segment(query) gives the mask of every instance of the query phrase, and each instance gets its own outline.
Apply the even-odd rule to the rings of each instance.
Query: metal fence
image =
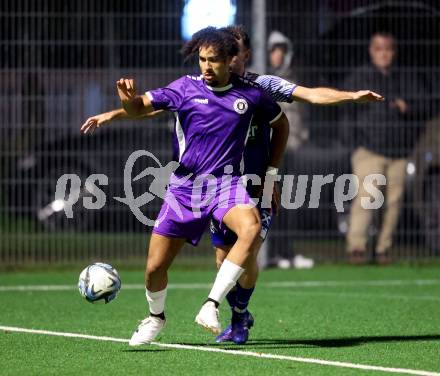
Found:
[[[119,106],[114,84],[120,76],[135,77],[139,91],[164,85],[181,75],[195,70],[195,66],[185,66],[179,53],[182,44],[181,21],[185,1],[116,1],[5,0],[0,3],[1,52],[0,57],[1,98],[0,141],[1,172],[0,193],[0,264],[5,265],[74,263],[97,259],[138,263],[143,261],[148,235],[151,229],[139,223],[127,207],[112,197],[124,197],[124,164],[133,151],[143,149],[151,151],[165,164],[171,159],[171,131],[174,119],[167,115],[155,120],[116,123],[90,136],[79,136],[79,127],[87,117]],[[236,0],[236,23],[244,24],[259,46],[254,56],[267,55],[267,70],[309,87],[326,86],[350,89],[347,79],[353,71],[369,62],[368,46],[370,36],[376,31],[387,31],[394,35],[399,46],[394,71],[404,74],[399,80],[401,95],[408,103],[417,102],[417,115],[397,122],[370,118],[369,127],[379,130],[383,127],[410,129],[405,138],[395,140],[396,154],[408,161],[405,191],[391,253],[398,259],[432,259],[440,254],[440,185],[439,124],[437,107],[440,58],[438,53],[440,10],[435,1],[281,1]],[[341,261],[345,255],[350,203],[346,203],[344,213],[337,212],[334,201],[335,181],[338,176],[352,172],[350,159],[357,145],[351,131],[357,122],[346,114],[362,110],[353,106],[323,107],[295,103],[284,107],[291,123],[291,134],[283,170],[291,174],[309,176],[304,204],[298,210],[284,210],[275,218],[268,242],[270,256],[292,258],[294,253],[306,255],[320,261]],[[78,174],[81,183],[77,202],[73,206],[73,218],[68,219],[55,201],[55,189],[58,178],[65,173]],[[109,176],[109,184],[101,187],[107,198],[105,207],[99,210],[84,210],[84,200],[96,195],[86,178],[97,172]],[[312,175],[334,175],[333,181],[323,187],[318,208],[310,207]],[[185,249],[181,260],[192,262],[213,257],[207,236],[198,249]],[[374,251],[383,218],[377,209],[368,230],[368,252]],[[287,53],[282,67],[271,68],[270,53],[280,43]],[[161,204],[157,197],[142,208],[146,215],[153,218]],[[133,183],[134,194],[142,194],[149,181]],[[132,176],[146,168],[148,161],[139,160],[135,166]],[[265,22],[264,31],[254,17],[259,14]],[[367,78],[360,89],[368,88],[371,83]],[[261,61],[253,60],[253,67],[262,67]],[[409,82],[416,82],[418,86],[403,86]],[[258,40],[258,36],[266,36],[268,40]],[[258,11],[265,11],[263,19]]]

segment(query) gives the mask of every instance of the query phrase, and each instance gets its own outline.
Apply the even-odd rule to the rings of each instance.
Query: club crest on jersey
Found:
[[[236,100],[233,105],[235,111],[239,114],[243,114],[247,111],[248,107],[248,104],[246,100],[241,98],[240,98]]]

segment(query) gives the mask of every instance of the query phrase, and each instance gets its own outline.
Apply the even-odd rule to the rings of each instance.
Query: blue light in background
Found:
[[[235,23],[236,11],[236,0],[185,0],[185,4],[181,21],[182,38],[186,40],[190,39],[193,34],[203,28],[210,26],[221,27],[230,25]]]

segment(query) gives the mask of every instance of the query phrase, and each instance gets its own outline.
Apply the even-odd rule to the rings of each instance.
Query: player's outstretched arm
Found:
[[[111,121],[118,118],[123,118],[128,117],[124,109],[116,109],[111,111],[99,114],[91,117],[86,120],[82,125],[79,131],[84,134],[89,133],[93,133],[94,130]]]
[[[87,119],[82,125],[80,130],[82,134],[93,133],[93,131],[101,126],[114,120],[130,119],[151,118],[155,117],[164,111],[160,110],[147,112],[142,110],[139,114],[129,114],[124,108],[121,108],[93,116]],[[133,99],[137,97],[135,88],[134,79],[121,79],[117,82],[118,94],[121,99],[128,100]]]
[[[160,110],[155,111],[135,117],[128,115],[126,111],[122,108],[107,112],[96,115],[89,118],[83,123],[79,131],[84,134],[93,133],[95,129],[99,128],[103,125],[110,122],[116,120],[131,119],[152,118],[164,112]]]
[[[146,116],[154,111],[154,109],[150,100],[146,95],[138,96],[137,97],[133,79],[127,79],[121,78],[117,83],[118,94],[121,100],[122,106],[129,116],[136,117]]]
[[[274,100],[278,102],[288,102],[297,101],[320,105],[335,105],[350,102],[357,103],[372,102],[384,100],[383,96],[368,90],[352,92],[343,91],[335,89],[321,87],[315,88],[309,88],[297,85],[280,77],[272,75],[260,75],[255,80],[266,93]]]
[[[369,90],[355,91],[357,92],[342,91],[335,89],[319,87],[321,88],[310,88],[299,86],[297,86],[292,94],[292,100],[319,105],[334,105],[346,103],[365,103],[370,102],[383,101],[384,99],[381,95]]]

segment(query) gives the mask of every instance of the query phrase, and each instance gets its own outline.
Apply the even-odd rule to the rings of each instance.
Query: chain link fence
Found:
[[[1,52],[0,57],[1,98],[0,141],[1,172],[0,191],[0,261],[1,265],[58,264],[103,260],[143,264],[146,245],[151,228],[139,223],[127,206],[113,197],[124,197],[124,166],[130,154],[137,150],[150,150],[164,165],[173,158],[171,150],[173,117],[167,114],[152,120],[117,122],[89,136],[81,136],[78,129],[89,116],[118,107],[115,83],[120,77],[135,77],[138,92],[164,85],[183,74],[196,72],[198,67],[183,64],[179,51],[182,45],[182,16],[188,1],[116,1],[5,0],[0,3]],[[270,1],[265,4],[265,33],[254,29],[255,8],[265,1],[238,0],[231,3],[237,8],[235,22],[244,25],[252,36],[267,35],[263,47],[268,71],[308,87],[324,86],[351,89],[369,89],[372,81],[365,79],[361,87],[347,87],[351,73],[369,62],[369,41],[372,34],[381,30],[393,34],[398,46],[394,72],[404,73],[406,78],[397,80],[396,97],[386,99],[389,107],[400,97],[410,103],[417,102],[417,114],[400,120],[367,118],[370,129],[402,127],[407,135],[393,143],[399,156],[406,159],[405,188],[391,252],[397,259],[435,259],[440,253],[440,171],[438,103],[440,58],[438,52],[440,10],[434,1],[351,1]],[[284,107],[291,124],[291,134],[283,169],[284,173],[309,177],[304,202],[297,210],[284,210],[275,218],[268,243],[270,258],[291,258],[295,254],[302,254],[320,261],[339,261],[344,259],[350,218],[350,201],[345,202],[344,212],[338,212],[334,203],[336,177],[352,172],[351,158],[358,145],[352,132],[357,120],[347,114],[362,114],[363,108],[350,106],[324,107],[295,103]],[[55,199],[57,180],[62,174],[77,174],[80,187],[68,186],[79,198],[72,208],[73,218],[66,218],[63,208]],[[194,263],[198,260],[212,260],[212,252],[207,235],[198,249],[189,247],[182,252],[181,261]],[[368,229],[367,252],[374,252],[379,241],[383,212],[376,209]],[[318,207],[309,207],[314,175],[333,176],[332,181],[323,186]],[[96,198],[100,188],[106,197],[106,205],[98,210],[84,209],[84,202]],[[155,198],[142,208],[144,215],[153,219],[162,203]],[[148,178],[132,183],[135,198],[144,193],[151,182]],[[108,175],[108,185],[94,186],[88,178],[94,174]],[[274,66],[270,55],[280,46],[285,55],[281,66]],[[148,167],[150,162],[141,158],[134,166],[132,177]],[[377,131],[378,140],[386,136]],[[252,66],[262,66],[253,60]]]

